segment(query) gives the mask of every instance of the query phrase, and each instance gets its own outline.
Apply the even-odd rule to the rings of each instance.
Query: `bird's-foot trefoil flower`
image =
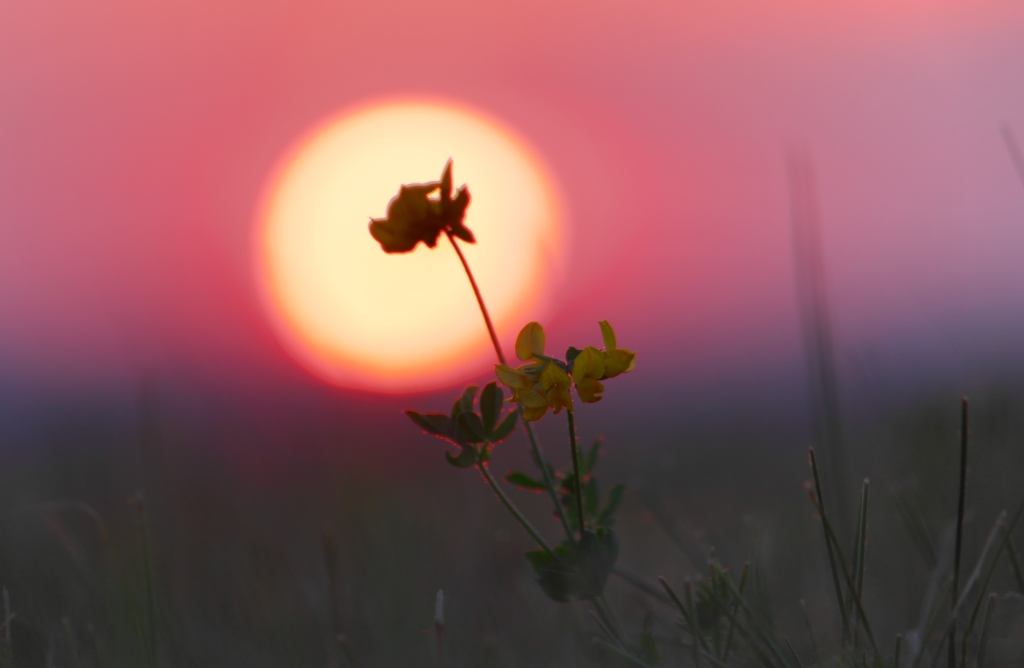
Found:
[[[590,345],[577,353],[572,361],[572,378],[580,398],[584,403],[595,403],[601,400],[604,386],[600,381],[632,371],[635,365],[635,352],[617,348],[615,333],[608,321],[599,321],[605,348],[600,350]]]
[[[516,355],[528,364],[515,368],[502,364],[496,365],[496,373],[500,381],[513,390],[512,401],[522,404],[525,421],[537,421],[551,408],[556,414],[564,407],[572,412],[571,385],[575,385],[577,394],[584,403],[595,403],[601,400],[604,389],[603,380],[631,371],[635,365],[635,352],[618,348],[614,331],[607,321],[600,321],[600,325],[605,346],[601,349],[589,345],[582,350],[569,348],[565,362],[545,355],[546,338],[542,326],[535,322],[528,323],[520,332],[516,341]]]
[[[471,196],[465,186],[459,188],[453,199],[452,191],[451,160],[446,165],[440,181],[401,186],[399,193],[388,205],[387,218],[370,220],[370,233],[386,253],[405,253],[413,250],[420,241],[431,248],[435,247],[439,234],[446,232],[469,243],[475,243],[474,234],[462,224]],[[439,193],[437,199],[430,197],[435,192]]]

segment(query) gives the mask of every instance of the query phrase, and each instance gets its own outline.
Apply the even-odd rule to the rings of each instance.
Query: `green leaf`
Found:
[[[616,562],[619,552],[619,546],[617,538],[613,531],[607,528],[599,528],[596,532],[584,531],[577,545],[577,561],[580,572],[595,592],[594,596],[601,594]]]
[[[625,486],[622,484],[618,484],[609,491],[607,504],[598,517],[596,522],[600,526],[611,526],[614,521],[614,514],[620,504],[625,491]]]
[[[542,491],[547,489],[546,483],[531,478],[523,473],[517,472],[510,472],[505,476],[505,480],[509,483],[515,485],[521,489],[536,491]]]
[[[406,410],[405,413],[414,422],[428,433],[444,438],[447,437],[447,432],[449,421],[449,417],[444,414],[436,413],[420,414],[411,410]]]
[[[454,403],[451,414],[451,418],[454,419],[462,412],[472,412],[474,401],[478,387],[471,385],[466,388],[461,396]]]
[[[640,658],[646,663],[652,666],[656,666],[659,662],[660,658],[653,632],[653,612],[648,612],[644,619],[643,626],[640,638]]]
[[[511,411],[493,432],[489,438],[490,442],[495,443],[502,441],[510,435],[515,428],[518,417],[518,411]]]
[[[484,433],[490,437],[494,429],[501,412],[504,401],[504,396],[503,391],[499,388],[495,382],[490,382],[484,387],[480,397],[480,413],[482,418]]]
[[[534,570],[538,583],[546,594],[555,601],[564,602],[593,598],[601,592],[595,592],[576,566],[572,547],[565,542],[554,549],[556,557],[552,557],[547,551],[541,550],[525,553]]]
[[[460,444],[465,444],[469,443],[473,444],[483,442],[485,438],[483,427],[480,417],[476,413],[470,412],[461,412],[456,419],[456,441]]]
[[[469,468],[475,466],[477,462],[477,451],[472,445],[460,445],[460,453],[456,456],[452,456],[450,452],[445,451],[445,457],[450,464],[458,468]]]

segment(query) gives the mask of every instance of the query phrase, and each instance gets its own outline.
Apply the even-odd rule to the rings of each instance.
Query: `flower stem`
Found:
[[[545,483],[547,487],[558,516],[568,539],[573,541],[573,533],[567,516],[559,498],[550,467],[536,439],[531,426],[525,419],[523,408],[519,404],[518,409],[520,419],[528,436],[532,451],[533,458],[542,471]],[[466,259],[452,234],[446,230],[446,235],[460,260],[471,285],[498,359],[501,364],[507,364],[492,322],[481,293]]]
[[[579,449],[577,443],[575,424],[572,410],[567,410],[569,432],[574,472],[575,492],[580,534],[583,534],[585,527],[582,494],[582,490],[581,473],[579,461]]]
[[[507,496],[494,479],[485,463],[482,462],[477,465],[486,481],[504,505],[541,547],[553,557],[556,556],[551,548],[544,539]]]
[[[486,307],[480,291],[466,259],[451,232],[446,230],[446,235],[451,243],[460,260],[471,285],[483,317],[494,348],[501,364],[507,364],[488,311]]]

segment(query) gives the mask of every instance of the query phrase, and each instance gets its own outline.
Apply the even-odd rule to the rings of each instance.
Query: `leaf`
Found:
[[[587,531],[574,547],[568,540],[554,549],[555,557],[543,550],[525,553],[537,576],[538,583],[550,598],[561,602],[594,598],[603,594],[604,587],[618,556],[618,540],[609,529],[599,529],[596,533]]]
[[[483,442],[485,438],[483,427],[480,417],[476,413],[470,412],[461,412],[456,419],[456,441],[460,444],[473,444]]]
[[[484,387],[480,397],[480,413],[482,418],[484,434],[490,436],[493,432],[504,403],[504,396],[503,391],[499,389],[496,382],[490,382]]]
[[[405,413],[415,423],[428,433],[444,438],[447,437],[447,432],[449,421],[449,417],[444,414],[436,413],[420,414],[411,410],[406,410]]]
[[[614,522],[614,514],[620,504],[625,491],[625,486],[622,484],[618,484],[609,491],[607,504],[598,517],[596,523],[600,526],[611,526]]]
[[[554,549],[556,557],[543,550],[529,552],[525,555],[533,567],[538,583],[546,594],[555,601],[565,602],[592,598],[598,595],[576,567],[572,547],[565,542]]]
[[[472,411],[475,396],[478,388],[472,385],[465,388],[464,392],[455,402],[452,409],[451,416],[453,420],[462,412]]]
[[[445,451],[445,457],[450,464],[458,468],[470,468],[476,465],[477,461],[477,451],[472,445],[460,445],[460,453],[456,456],[452,456],[450,452]]]
[[[489,437],[490,443],[496,443],[502,441],[510,435],[514,429],[518,418],[518,411],[511,411]]]
[[[533,479],[526,475],[520,472],[510,472],[505,477],[506,482],[515,485],[521,489],[536,491],[542,491],[547,489],[547,486],[544,482]]]
[[[653,612],[648,612],[644,619],[643,626],[640,638],[640,648],[639,657],[646,663],[652,666],[656,666],[659,662],[660,658],[653,632]]]
[[[584,531],[577,545],[577,561],[580,572],[595,592],[594,596],[601,594],[617,559],[619,552],[618,538],[610,528],[599,528],[596,532]]]

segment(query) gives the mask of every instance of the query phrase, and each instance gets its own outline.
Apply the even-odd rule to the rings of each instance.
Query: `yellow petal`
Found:
[[[507,386],[514,389],[530,387],[533,383],[529,376],[521,371],[502,364],[495,365],[495,372],[499,380]]]
[[[606,363],[602,352],[591,346],[588,346],[576,357],[573,363],[572,377],[578,386],[585,378],[591,378],[598,379],[604,377]]]
[[[543,355],[545,347],[545,334],[541,325],[536,322],[530,322],[521,330],[517,337],[515,347],[516,353],[518,358],[524,361],[532,360],[536,355]]]
[[[599,401],[603,398],[601,394],[604,390],[603,384],[592,378],[586,378],[576,384],[577,393],[582,401],[586,403],[595,403]]]
[[[518,398],[521,404],[526,408],[536,408],[545,407],[549,405],[546,394],[532,388],[518,391]]]
[[[605,362],[605,372],[603,378],[612,378],[622,373],[625,373],[633,370],[635,366],[635,353],[625,349],[615,349],[604,354]]]
[[[553,387],[560,387],[568,389],[570,385],[569,375],[566,372],[553,362],[548,362],[541,373],[538,385],[542,390],[547,390]]]
[[[528,422],[537,421],[545,415],[547,411],[547,407],[546,403],[543,407],[535,408],[524,408],[524,420]]]
[[[616,349],[616,339],[615,334],[611,326],[607,320],[599,321],[599,325],[601,329],[603,341],[606,351],[611,351]]]

